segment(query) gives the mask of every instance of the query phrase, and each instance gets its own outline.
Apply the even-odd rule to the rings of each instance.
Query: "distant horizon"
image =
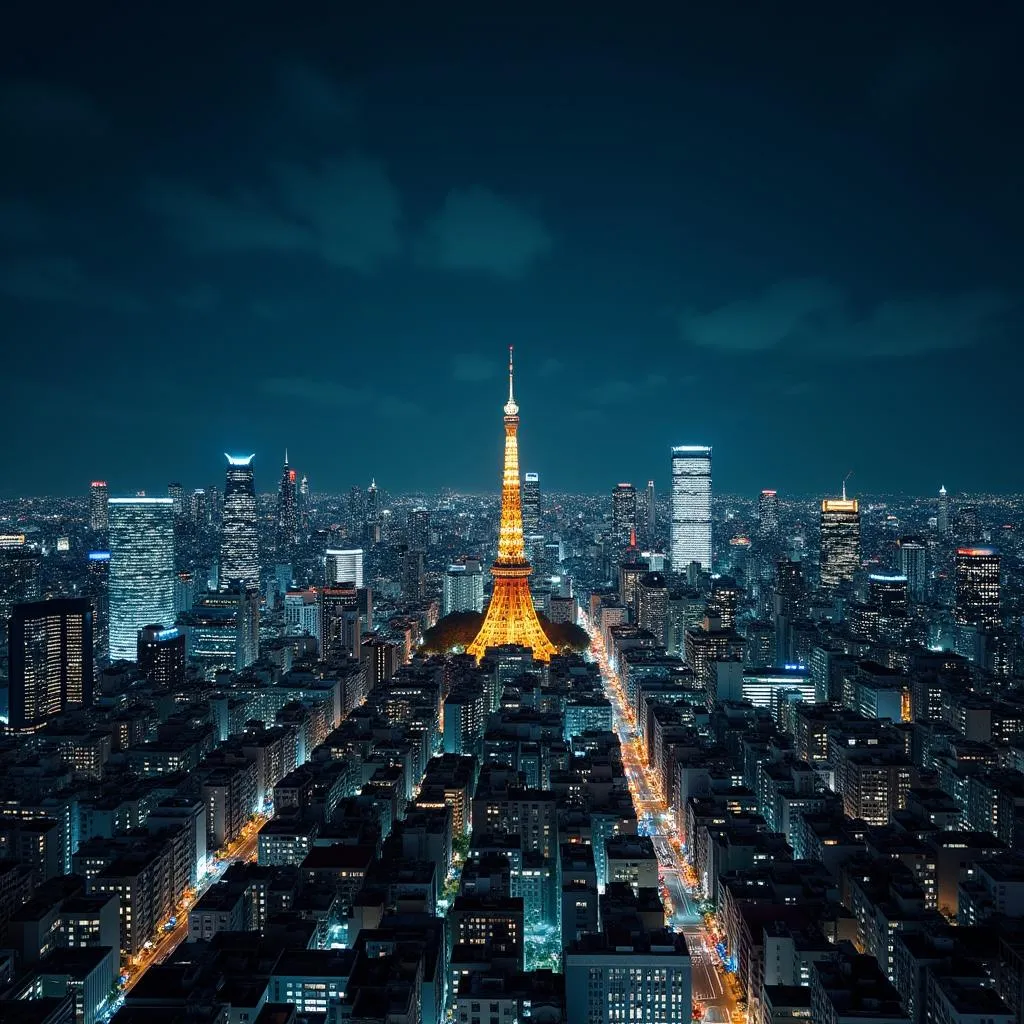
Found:
[[[434,490],[397,490],[378,483],[378,489],[390,497],[402,499],[419,497],[438,498],[445,493],[462,498],[500,498],[500,487],[489,490],[465,490],[453,487],[444,487]],[[906,491],[858,491],[848,488],[847,497],[864,502],[889,499],[938,500],[939,492],[917,493]],[[21,501],[89,501],[88,487],[83,492],[20,495],[0,492],[0,502],[6,503]],[[980,501],[987,500],[1024,499],[1024,491],[955,491],[947,488],[948,498],[952,501],[967,499]],[[541,474],[541,493],[545,496],[564,498],[584,498],[611,497],[613,484],[605,490],[545,490]],[[775,487],[780,503],[815,501],[839,496],[839,490],[832,492],[789,492]],[[712,490],[712,500],[757,500],[762,489],[752,491]],[[109,498],[122,498],[138,496],[166,497],[164,488],[144,488],[134,492],[129,489],[109,489]],[[318,498],[335,499],[349,498],[352,485],[365,492],[370,485],[353,484],[343,490],[318,490],[311,487],[311,494]],[[670,484],[660,490],[655,480],[655,494],[660,500],[670,494]],[[276,490],[257,490],[256,498],[276,498]],[[198,488],[182,484],[187,496]],[[646,483],[636,485],[638,494],[646,488]],[[218,485],[218,493],[223,493],[223,485]]]

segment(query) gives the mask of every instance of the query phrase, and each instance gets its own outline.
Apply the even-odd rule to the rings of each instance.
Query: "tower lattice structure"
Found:
[[[504,408],[505,441],[501,512],[497,557],[491,568],[493,591],[482,627],[466,651],[479,661],[490,646],[517,645],[531,648],[534,659],[547,662],[557,650],[544,632],[536,613],[528,582],[532,570],[525,553],[520,492],[520,480],[517,433],[519,424],[519,408],[514,399],[513,386],[513,349],[509,349],[509,396]]]

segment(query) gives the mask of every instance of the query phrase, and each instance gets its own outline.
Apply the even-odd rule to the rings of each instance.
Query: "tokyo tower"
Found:
[[[521,504],[517,433],[519,422],[519,409],[513,395],[513,348],[509,348],[509,397],[504,409],[505,442],[501,513],[497,557],[491,568],[493,591],[482,628],[466,651],[480,661],[488,647],[515,645],[531,648],[535,660],[548,661],[557,650],[544,632],[537,616],[528,582],[532,569],[525,556]]]

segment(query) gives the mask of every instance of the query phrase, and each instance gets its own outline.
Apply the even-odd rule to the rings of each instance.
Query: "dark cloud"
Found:
[[[451,363],[453,377],[458,381],[470,383],[480,382],[491,379],[495,376],[499,368],[503,368],[504,364],[499,360],[487,357],[477,353],[459,353],[452,357]]]
[[[199,252],[250,252],[307,253],[340,268],[367,272],[400,252],[402,245],[400,229],[401,211],[399,194],[380,162],[357,152],[311,166],[283,163],[273,167],[263,191],[236,191],[224,197],[184,183],[153,181],[144,190],[143,199],[148,208],[164,220],[171,235]]]
[[[541,219],[529,209],[486,188],[475,186],[467,189],[454,189],[449,192],[440,211],[428,221],[418,249],[423,264],[446,270],[480,272],[507,279],[518,278],[538,260],[548,254],[553,245],[553,237]]]
[[[88,274],[76,260],[62,257],[49,257],[0,263],[0,294],[12,299],[29,303],[73,305],[120,313],[135,313],[146,309],[147,301],[117,284],[97,279]]]
[[[303,61],[293,60],[284,62],[278,67],[278,84],[289,115],[296,116],[314,127],[335,130],[348,129],[355,120],[359,106],[355,90],[343,87],[320,69]]]
[[[1008,296],[995,290],[985,289],[953,294],[894,299],[859,308],[843,290],[822,279],[797,279],[776,283],[755,297],[740,299],[704,313],[689,311],[678,317],[681,336],[693,345],[735,353],[791,348],[826,358],[896,358],[968,347],[999,339],[1017,304]]]
[[[372,387],[356,387],[336,381],[302,376],[268,378],[260,381],[259,388],[267,397],[293,402],[300,406],[308,404],[323,408],[365,410],[387,417],[410,417],[418,415],[421,410],[417,403]]]
[[[602,406],[621,405],[652,397],[663,389],[668,382],[666,377],[660,374],[651,373],[636,379],[620,377],[600,384],[589,389],[585,394],[591,403]]]
[[[200,283],[188,289],[176,296],[175,301],[179,308],[187,312],[197,314],[211,312],[221,304],[221,297],[219,291],[208,283]]]
[[[83,138],[95,138],[106,133],[109,126],[107,117],[91,97],[81,91],[46,82],[23,80],[0,86],[0,121],[5,127],[27,134],[45,137],[72,136]]]
[[[44,219],[40,212],[31,204],[23,200],[14,198],[0,198],[0,241],[22,242],[39,238],[44,233]]]

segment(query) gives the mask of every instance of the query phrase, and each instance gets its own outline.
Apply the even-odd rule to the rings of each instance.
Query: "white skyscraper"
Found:
[[[363,587],[363,549],[326,549],[326,578],[328,586],[339,584],[351,584],[359,587]]]
[[[712,566],[711,486],[711,447],[687,445],[672,447],[671,558],[674,571],[683,572],[691,562],[698,562],[703,569],[710,570]]]
[[[173,626],[175,619],[174,524],[173,500],[169,498],[109,498],[108,507],[110,554],[108,583],[109,597],[109,652],[112,660],[136,660],[138,631],[148,625]]]
[[[464,561],[450,565],[443,580],[443,615],[463,611],[482,612],[484,603],[484,582],[482,569],[479,559],[465,559]]]

